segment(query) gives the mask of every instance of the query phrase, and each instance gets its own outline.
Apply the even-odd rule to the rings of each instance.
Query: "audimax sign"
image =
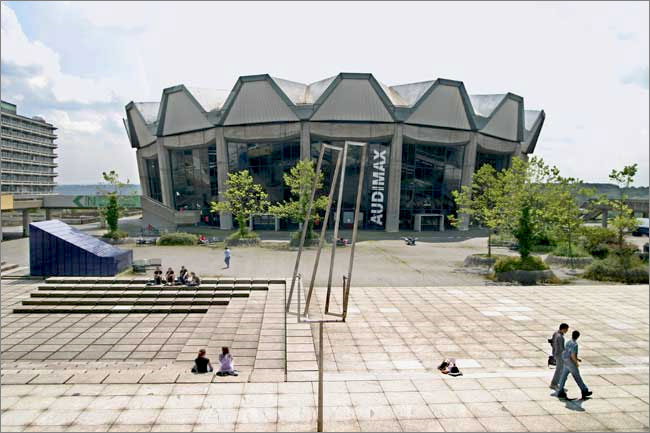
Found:
[[[376,143],[369,143],[369,150],[368,170],[369,174],[366,187],[367,205],[366,207],[369,211],[368,228],[384,229],[385,225],[385,216],[389,159],[389,149],[387,145]]]

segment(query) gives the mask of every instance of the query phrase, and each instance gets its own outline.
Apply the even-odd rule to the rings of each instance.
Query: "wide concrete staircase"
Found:
[[[96,313],[114,313],[118,314],[131,313],[143,314],[198,313],[207,313],[210,306],[227,306],[233,298],[248,298],[253,291],[268,291],[270,284],[284,283],[284,280],[253,279],[225,279],[205,278],[200,286],[193,287],[183,286],[148,286],[149,279],[144,277],[123,278],[101,277],[50,277],[31,294],[29,299],[23,300],[21,306],[14,308],[13,313],[79,313],[83,314]]]

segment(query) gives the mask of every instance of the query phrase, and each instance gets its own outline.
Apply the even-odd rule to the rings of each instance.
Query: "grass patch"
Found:
[[[516,270],[529,271],[533,271],[548,270],[549,268],[541,259],[537,257],[530,256],[523,260],[519,257],[500,257],[495,264],[494,269],[495,273],[511,272]]]
[[[583,257],[590,257],[590,253],[582,247],[577,245],[572,245],[571,249],[569,250],[568,244],[564,243],[556,246],[552,251],[553,255],[557,256],[578,258]]]

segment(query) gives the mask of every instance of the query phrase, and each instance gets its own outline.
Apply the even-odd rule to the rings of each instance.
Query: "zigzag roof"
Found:
[[[462,82],[440,79],[389,86],[378,81],[370,74],[341,73],[335,76],[308,84],[265,75],[241,76],[231,91],[207,88],[189,87],[181,85],[165,89],[160,102],[138,102],[127,105],[127,118],[131,109],[137,110],[150,130],[155,135],[163,135],[165,115],[169,109],[168,105],[177,103],[167,97],[177,91],[186,91],[191,102],[198,110],[191,108],[192,114],[187,116],[199,116],[203,118],[188,122],[188,131],[183,131],[181,118],[170,130],[175,134],[205,128],[209,125],[231,125],[303,120],[324,121],[382,122],[390,120],[435,127],[479,131],[503,139],[523,142],[537,139],[544,115],[543,111],[523,109],[523,98],[511,93],[468,95]],[[445,110],[454,110],[448,115]],[[528,147],[535,147],[531,141]],[[426,116],[437,117],[430,120]]]

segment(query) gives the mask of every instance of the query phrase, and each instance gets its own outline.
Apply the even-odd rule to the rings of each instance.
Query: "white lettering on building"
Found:
[[[371,215],[370,220],[377,225],[383,226],[384,201],[385,179],[386,150],[381,151],[373,150],[373,162],[371,203],[371,207],[370,211]]]

